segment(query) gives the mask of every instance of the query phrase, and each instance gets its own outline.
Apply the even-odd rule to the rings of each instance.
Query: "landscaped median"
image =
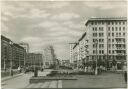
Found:
[[[41,76],[35,77],[33,76],[31,77],[29,82],[32,83],[37,83],[49,81],[56,80],[77,80],[77,78],[70,75],[64,74],[66,73],[62,74],[61,74],[57,71],[51,71],[51,73],[46,76]]]

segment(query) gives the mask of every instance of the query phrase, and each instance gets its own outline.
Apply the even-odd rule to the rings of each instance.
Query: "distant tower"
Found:
[[[29,53],[29,44],[27,43],[22,42],[18,44],[23,47],[26,51],[26,53]]]

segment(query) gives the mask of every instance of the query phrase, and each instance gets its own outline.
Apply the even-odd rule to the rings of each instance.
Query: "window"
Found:
[[[125,27],[123,27],[123,31],[125,31]]]
[[[119,25],[121,25],[121,22],[119,22]]]
[[[111,54],[111,50],[109,50],[109,54]]]
[[[117,25],[117,22],[114,23]]]
[[[114,50],[112,52],[114,55]]]
[[[114,31],[114,27],[112,27],[112,31]]]
[[[114,36],[114,33],[112,33],[112,36]]]
[[[93,22],[90,23],[93,25]]]
[[[123,36],[125,36],[125,33],[123,33]]]
[[[121,36],[121,33],[119,33],[119,36]]]
[[[114,48],[114,44],[112,44],[113,49]]]
[[[108,36],[110,36],[110,33],[108,33]]]
[[[114,42],[114,39],[112,39],[112,42]]]
[[[102,26],[104,23],[105,22],[102,22]]]
[[[96,47],[94,43],[93,46],[94,49]]]
[[[118,33],[116,33],[117,38],[118,37]]]
[[[99,42],[101,42],[101,39],[99,39]]]
[[[119,31],[121,31],[121,27],[119,27]]]
[[[110,27],[108,27],[108,31],[110,31]]]
[[[101,44],[99,44],[99,48],[101,48]]]
[[[102,39],[102,42],[104,42],[104,39]]]
[[[108,42],[111,42],[111,39],[108,39]]]
[[[102,54],[104,54],[104,50],[102,50]]]
[[[110,22],[108,22],[108,25],[110,25]]]
[[[108,44],[108,47],[111,48],[111,44]]]
[[[94,26],[93,29],[92,27],[93,31],[95,31]]]
[[[97,33],[93,33],[93,36],[96,37],[97,37]]]
[[[94,49],[93,52],[94,55],[96,53]]]
[[[123,25],[125,25],[125,22],[123,22]]]
[[[97,22],[95,22],[95,25],[97,25]]]
[[[101,50],[99,50],[99,54],[101,54]]]
[[[97,27],[95,27],[95,31],[97,31]]]

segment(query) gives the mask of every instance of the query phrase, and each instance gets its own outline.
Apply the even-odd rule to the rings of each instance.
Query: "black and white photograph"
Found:
[[[83,1],[75,0],[13,0],[1,0],[1,63],[1,89],[30,89],[53,88],[86,88],[84,89],[93,88],[107,88],[114,88],[127,89],[127,33],[127,0],[81,0]]]

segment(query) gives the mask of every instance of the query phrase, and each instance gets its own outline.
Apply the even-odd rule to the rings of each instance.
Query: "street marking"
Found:
[[[49,84],[49,88],[57,88],[57,81],[51,81],[50,86]]]
[[[48,88],[48,87],[50,83],[51,82],[47,82],[43,83],[43,85],[39,88]]]
[[[62,80],[59,80],[58,83],[58,88],[62,88]]]

